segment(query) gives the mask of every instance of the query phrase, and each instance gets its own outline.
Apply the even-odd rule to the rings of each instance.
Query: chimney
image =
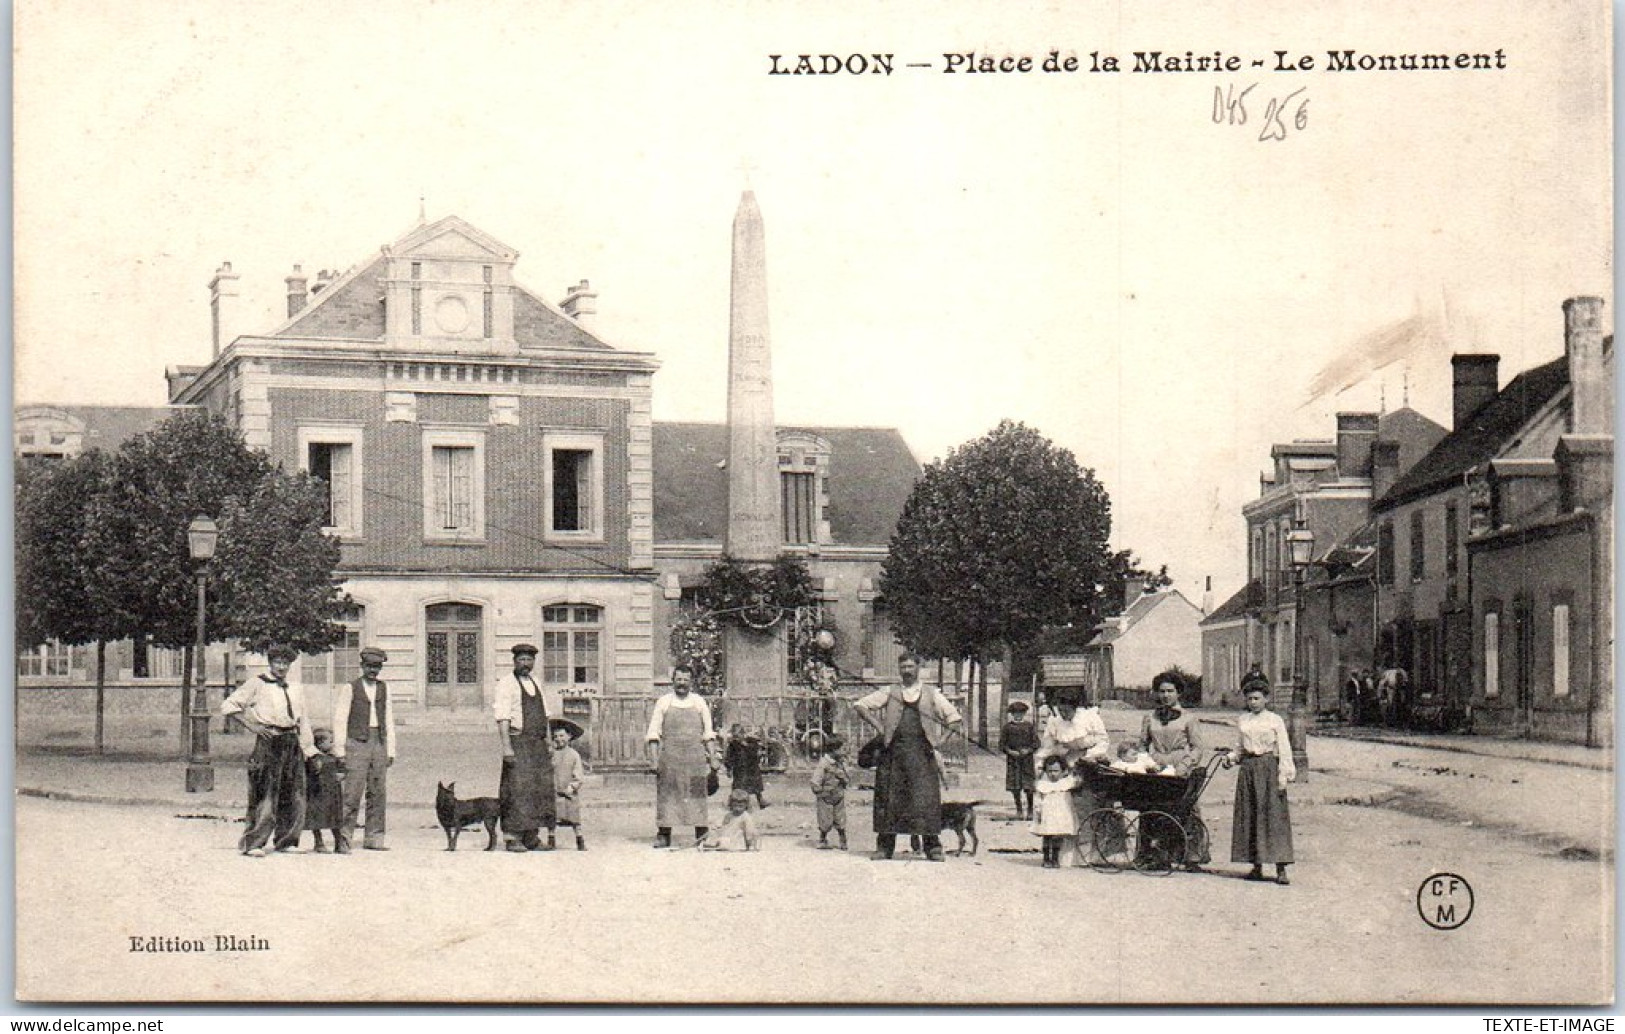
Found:
[[[287,289],[287,315],[291,318],[304,309],[308,301],[307,281],[299,264],[295,264],[291,275],[285,278]]]
[[[1370,478],[1372,471],[1372,447],[1378,432],[1378,415],[1374,413],[1338,413],[1336,417],[1336,443],[1337,467],[1340,477]]]
[[[1146,579],[1139,577],[1129,577],[1124,581],[1123,600],[1123,606],[1124,612],[1139,598],[1146,593]]]
[[[1568,429],[1571,434],[1612,434],[1608,377],[1605,371],[1602,323],[1603,299],[1595,297],[1575,297],[1563,302],[1565,321],[1565,346],[1571,390],[1571,401]]]
[[[237,275],[233,273],[230,261],[224,261],[209,284],[211,296],[211,314],[213,354],[218,356],[223,347],[230,344],[237,334],[238,302]]]
[[[1400,472],[1400,454],[1401,446],[1398,441],[1378,440],[1373,443],[1371,451],[1372,463],[1372,502],[1380,500],[1398,479]]]
[[[1453,430],[1462,429],[1481,408],[1498,394],[1498,354],[1458,354],[1452,356],[1453,384]]]
[[[565,298],[561,303],[561,310],[585,329],[591,329],[595,321],[597,292],[591,290],[588,279],[582,279],[579,284],[569,287]]]
[[[1212,577],[1210,575],[1205,577],[1205,585],[1201,605],[1201,610],[1204,616],[1212,613]]]
[[[188,366],[180,366],[166,367],[165,376],[168,386],[168,400],[173,403],[181,393],[194,382],[205,368],[201,366]]]

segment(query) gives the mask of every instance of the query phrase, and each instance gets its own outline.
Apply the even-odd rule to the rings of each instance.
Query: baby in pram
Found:
[[[1138,744],[1132,741],[1124,741],[1116,748],[1116,756],[1109,766],[1112,770],[1130,774],[1177,775],[1175,767],[1171,765],[1160,765],[1149,754],[1142,751]]]

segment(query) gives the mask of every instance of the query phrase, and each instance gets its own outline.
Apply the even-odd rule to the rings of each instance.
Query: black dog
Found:
[[[958,849],[952,853],[959,855],[964,854],[965,841],[968,835],[972,846],[970,854],[974,856],[979,846],[979,841],[975,828],[975,807],[984,801],[953,803],[945,802],[941,804],[942,828],[944,832],[952,830],[958,838]],[[911,849],[917,854],[922,850],[919,836],[910,836]]]
[[[500,814],[500,804],[498,798],[488,797],[460,800],[455,797],[454,784],[438,784],[435,806],[439,823],[446,832],[448,843],[447,851],[455,851],[460,830],[482,823],[488,834],[488,844],[485,851],[494,851],[497,841],[496,827]]]

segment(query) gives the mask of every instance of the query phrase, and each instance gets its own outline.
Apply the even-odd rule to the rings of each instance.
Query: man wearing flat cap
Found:
[[[338,854],[350,854],[355,828],[365,800],[364,850],[386,850],[387,771],[395,759],[396,737],[386,682],[378,677],[388,654],[374,646],[360,650],[361,675],[335,695],[332,727],[335,733],[334,753],[344,777],[344,818],[335,849]]]
[[[239,850],[248,857],[265,857],[268,842],[278,851],[295,848],[303,828],[306,798],[306,760],[317,753],[301,686],[288,683],[287,674],[297,654],[290,646],[272,645],[266,652],[269,671],[246,681],[227,697],[221,707],[221,716],[234,717],[257,737],[248,765],[250,810],[247,829],[239,841]]]
[[[562,700],[556,693],[549,694],[530,676],[538,651],[533,644],[522,643],[512,647],[513,673],[498,680],[493,692],[493,707],[503,754],[499,795],[503,830],[509,851],[520,852],[551,849],[557,822],[552,752],[549,740],[550,717],[562,716]],[[548,847],[542,845],[538,831],[545,827],[548,832]]]

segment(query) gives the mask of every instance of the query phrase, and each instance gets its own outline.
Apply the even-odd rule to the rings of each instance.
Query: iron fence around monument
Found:
[[[719,735],[729,735],[734,725],[757,731],[763,745],[764,772],[806,772],[816,763],[825,737],[833,732],[845,741],[845,757],[852,764],[859,749],[874,733],[857,715],[851,703],[869,690],[834,694],[800,693],[738,698],[711,697],[713,722]],[[645,747],[648,725],[657,697],[648,695],[602,695],[591,697],[591,714],[586,725],[591,764],[595,771],[639,770],[647,766]],[[964,735],[957,734],[947,737],[939,747],[949,768],[964,769],[968,763],[969,744]],[[963,711],[962,699],[950,694],[947,698]]]

